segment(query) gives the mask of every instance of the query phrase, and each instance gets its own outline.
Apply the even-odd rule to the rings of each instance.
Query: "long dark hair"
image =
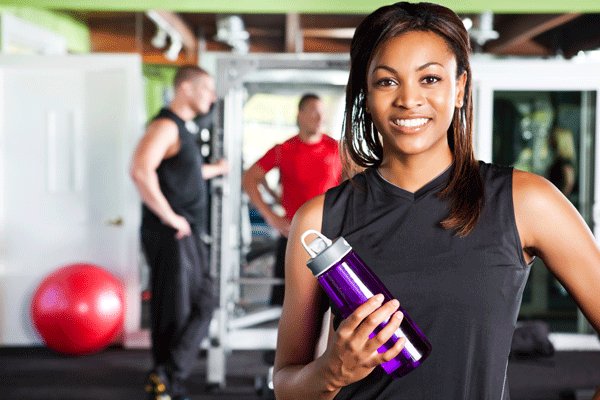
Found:
[[[474,156],[472,134],[472,120],[473,108],[471,94],[471,72],[469,60],[470,48],[469,36],[460,18],[448,8],[430,3],[416,3],[400,2],[392,5],[381,7],[365,18],[356,29],[351,45],[351,67],[346,92],[345,117],[343,127],[342,146],[346,167],[350,169],[351,161],[362,167],[377,167],[382,163],[383,149],[379,134],[366,110],[367,70],[372,57],[379,45],[389,39],[411,31],[424,31],[433,32],[443,38],[455,56],[457,64],[457,77],[466,72],[466,83],[462,107],[455,109],[452,122],[447,132],[447,137],[454,159],[453,171],[447,186],[439,195],[450,200],[450,214],[440,224],[446,229],[454,229],[459,236],[464,236],[472,231],[480,215],[484,200],[482,179],[479,174],[479,166]]]

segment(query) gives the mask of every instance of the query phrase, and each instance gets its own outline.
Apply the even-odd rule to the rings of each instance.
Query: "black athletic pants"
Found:
[[[214,284],[209,271],[207,248],[196,233],[179,240],[174,237],[176,231],[168,230],[158,232],[142,229],[141,235],[144,252],[150,268],[151,289],[152,293],[151,309],[152,351],[156,369],[165,371],[171,379],[182,381],[189,376],[197,356],[200,343],[207,334],[216,300]]]
[[[276,249],[276,253],[274,271],[274,278],[284,278],[285,262],[285,254],[287,243],[287,238],[282,236],[278,240]],[[284,297],[284,290],[285,288],[283,284],[277,284],[272,287],[270,305],[282,305]]]

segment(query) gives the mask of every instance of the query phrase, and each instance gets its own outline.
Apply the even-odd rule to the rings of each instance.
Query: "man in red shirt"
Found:
[[[284,272],[285,248],[292,218],[303,203],[339,184],[341,180],[342,168],[337,141],[322,132],[324,109],[323,103],[317,95],[310,93],[302,96],[299,102],[297,120],[299,130],[298,134],[284,142],[273,147],[244,173],[242,184],[251,201],[269,225],[278,230],[282,237],[278,240],[274,277],[283,278]],[[265,174],[273,168],[279,168],[282,192],[280,201],[286,216],[278,216],[262,198],[259,187],[264,181]],[[283,303],[284,288],[281,284],[273,287],[270,304],[279,305]]]

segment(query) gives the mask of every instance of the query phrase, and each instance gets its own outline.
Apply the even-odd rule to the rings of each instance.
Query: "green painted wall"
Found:
[[[3,6],[6,2],[0,0],[0,13],[9,13],[26,21],[54,32],[66,38],[68,50],[72,53],[88,53],[91,49],[90,33],[87,25],[83,22],[63,13],[49,10],[24,7],[17,7]]]
[[[211,0],[73,0],[0,0],[0,4],[5,4],[54,9],[77,10],[109,10],[118,11],[131,10],[164,9],[173,11],[234,13],[276,13],[299,12],[324,13],[368,13],[381,5],[390,4],[390,0],[297,0],[293,1],[269,0],[233,0],[216,2]],[[458,12],[480,12],[486,10],[508,13],[512,12],[525,13],[593,12],[600,12],[600,0],[532,0],[528,1],[518,0],[440,0],[439,3],[447,6]]]
[[[146,111],[148,119],[152,118],[160,109],[164,104],[164,93],[172,88],[173,79],[177,70],[177,67],[175,67],[160,65],[147,64],[143,66],[143,71],[145,91],[146,101]]]

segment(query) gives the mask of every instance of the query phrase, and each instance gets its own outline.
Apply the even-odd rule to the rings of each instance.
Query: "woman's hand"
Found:
[[[332,380],[337,388],[341,388],[366,377],[378,365],[394,358],[404,348],[405,338],[400,338],[390,349],[383,353],[378,353],[377,349],[387,342],[395,331],[399,328],[403,316],[401,312],[397,311],[399,304],[397,300],[392,300],[382,305],[384,295],[378,294],[360,306],[347,318],[341,323],[331,339],[323,356],[326,360]],[[387,325],[378,332],[371,340],[368,336],[382,323],[389,319]]]

